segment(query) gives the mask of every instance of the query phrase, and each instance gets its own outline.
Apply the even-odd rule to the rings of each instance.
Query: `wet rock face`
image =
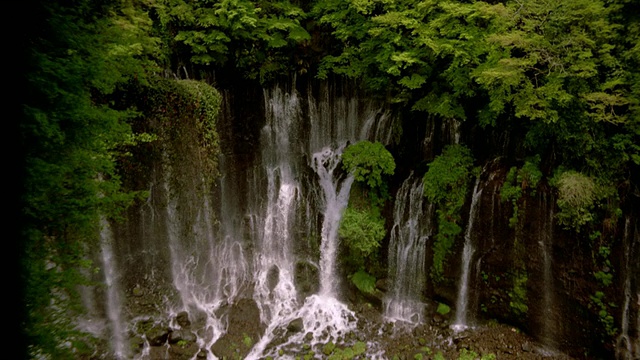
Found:
[[[178,313],[176,317],[176,321],[179,326],[184,329],[189,328],[191,324],[189,317],[189,314],[185,311],[181,311],[183,312]]]
[[[301,261],[296,263],[295,270],[295,275],[294,280],[296,288],[303,299],[319,291],[319,273],[317,267],[307,262]]]
[[[226,312],[228,326],[227,331],[211,348],[212,353],[218,358],[237,359],[242,359],[247,355],[253,346],[260,338],[264,331],[264,327],[260,321],[260,311],[254,300],[250,299],[242,299],[237,302],[228,306],[222,310]]]
[[[626,272],[624,242],[616,240],[611,245],[610,265],[605,270],[616,275],[613,284],[604,287],[593,275],[604,268],[595,263],[599,251],[586,234],[566,230],[557,224],[554,214],[558,211],[553,188],[543,181],[534,192],[524,196],[519,204],[517,226],[510,226],[509,219],[513,214],[513,204],[501,201],[500,191],[509,167],[498,164],[481,184],[483,190],[473,231],[473,239],[476,251],[473,257],[470,271],[468,312],[472,321],[481,322],[488,319],[494,319],[516,326],[546,346],[580,357],[587,353],[596,358],[614,358],[616,340],[608,336],[599,312],[600,308],[594,304],[593,295],[602,291],[607,301],[617,305],[608,310],[614,321],[614,326],[621,330],[619,307],[625,302],[623,289]],[[461,239],[457,239],[452,254],[448,257],[445,269],[445,280],[427,291],[428,296],[438,298],[450,304],[455,304],[460,276],[462,245]],[[624,218],[609,231],[617,232],[619,239],[624,232]],[[640,305],[630,303],[630,313],[633,318]],[[630,285],[631,294],[637,289],[636,279]],[[432,259],[428,253],[428,263]],[[519,289],[515,288],[519,280]]]

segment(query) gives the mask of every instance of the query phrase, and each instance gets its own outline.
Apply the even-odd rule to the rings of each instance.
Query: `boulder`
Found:
[[[188,312],[184,311],[182,311],[176,315],[176,321],[179,326],[184,329],[187,328],[191,325]]]

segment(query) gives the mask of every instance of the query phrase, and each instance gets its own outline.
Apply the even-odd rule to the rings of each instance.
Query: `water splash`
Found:
[[[471,264],[472,258],[475,251],[472,239],[474,221],[477,215],[479,201],[482,191],[479,186],[480,184],[480,176],[478,176],[474,187],[468,222],[464,238],[465,239],[462,257],[462,271],[461,275],[458,295],[456,305],[455,323],[451,326],[454,331],[460,331],[465,330],[468,326],[468,293]]]

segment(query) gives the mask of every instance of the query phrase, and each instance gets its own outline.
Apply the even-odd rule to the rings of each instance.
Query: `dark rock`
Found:
[[[381,279],[378,279],[375,284],[376,288],[384,292],[387,292],[388,290],[388,280],[385,278]]]
[[[169,358],[173,360],[188,360],[193,358],[200,350],[197,344],[193,343],[182,345],[173,344],[175,345],[170,346],[168,350]]]
[[[280,270],[277,266],[273,265],[269,270],[267,274],[267,284],[269,291],[273,291],[276,286],[277,286],[279,282]]]
[[[294,281],[296,288],[299,292],[302,297],[306,297],[319,291],[319,272],[317,266],[305,261],[300,261],[296,263],[294,277]]]
[[[293,320],[288,324],[287,329],[289,333],[295,333],[299,332],[303,330],[304,326],[302,318],[298,318]]]
[[[524,342],[521,347],[524,352],[532,352],[533,350],[530,343],[528,342]]]
[[[196,335],[192,332],[188,330],[174,330],[169,334],[168,341],[170,344],[174,344],[179,342],[180,341],[185,341],[191,343],[195,342],[197,339]]]
[[[188,312],[184,311],[181,312],[176,315],[176,321],[180,327],[181,326],[184,330],[184,328],[188,328],[191,324],[190,319],[189,321],[189,316]]]
[[[259,340],[262,335],[264,328],[260,321],[260,311],[257,305],[253,299],[242,299],[228,307],[228,327],[227,331],[211,348],[212,353],[219,358],[244,358],[249,352],[255,343]]]
[[[197,358],[198,359],[207,359],[207,351],[205,349],[201,349],[199,353],[198,351]]]
[[[128,341],[130,341],[130,345],[132,352],[136,354],[140,352],[143,348],[145,343],[145,340],[140,336],[134,336]]]
[[[168,327],[164,326],[164,324],[154,324],[150,329],[145,332],[145,336],[149,342],[150,346],[160,346],[164,345],[167,341],[169,335],[169,331]]]

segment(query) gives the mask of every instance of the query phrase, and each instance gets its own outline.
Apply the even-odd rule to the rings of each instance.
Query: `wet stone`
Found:
[[[288,324],[287,328],[288,332],[292,333],[296,333],[302,331],[304,327],[303,321],[302,318],[298,318],[293,320]]]
[[[178,313],[176,317],[176,321],[180,327],[185,328],[190,327],[191,323],[189,319],[189,314],[185,311],[181,311],[183,312]]]

